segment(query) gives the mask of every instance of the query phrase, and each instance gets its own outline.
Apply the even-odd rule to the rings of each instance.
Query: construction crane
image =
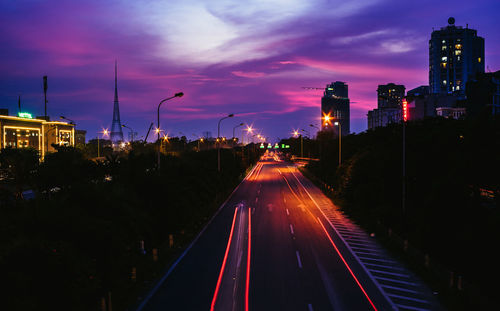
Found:
[[[323,88],[313,87],[301,87],[302,89],[311,90],[325,90],[324,86]],[[338,95],[332,95],[334,98],[339,99],[345,99],[349,100],[349,98],[337,96]],[[352,103],[356,103],[358,102],[352,101],[349,102]]]

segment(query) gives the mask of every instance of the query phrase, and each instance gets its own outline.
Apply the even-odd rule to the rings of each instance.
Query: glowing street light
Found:
[[[331,118],[330,113],[327,114],[323,112],[323,118],[322,116],[323,122],[323,127],[327,127],[327,126],[331,125],[332,116]]]
[[[157,108],[157,131],[156,129],[157,135],[157,139],[160,144],[158,147],[157,159],[157,163],[158,173],[160,170],[160,150],[161,146],[160,139],[160,107],[164,102],[177,97],[181,97],[185,94],[182,92],[178,92],[180,93],[175,93],[174,96],[169,97],[164,99],[161,101],[160,102]]]
[[[293,133],[294,137],[298,138],[296,137],[300,136],[301,142],[301,158],[303,158],[303,135],[300,134],[298,130],[294,130]]]
[[[98,159],[100,156],[100,143],[99,134],[101,134],[104,136],[102,137],[107,136],[108,136],[109,132],[108,129],[104,129],[104,127],[100,133],[99,131],[97,136],[98,146]]]

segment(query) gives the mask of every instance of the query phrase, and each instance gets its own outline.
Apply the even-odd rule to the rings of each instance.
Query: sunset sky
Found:
[[[118,61],[118,90],[122,122],[144,136],[151,121],[156,121],[156,111],[159,101],[180,91],[185,93],[184,97],[171,100],[161,107],[162,127],[172,136],[186,135],[191,140],[206,130],[217,136],[217,120],[231,112],[237,116],[223,122],[223,135],[231,137],[233,126],[242,122],[251,124],[272,140],[291,136],[292,129],[301,128],[312,130],[309,123],[319,123],[321,90],[305,90],[300,87],[323,87],[334,80],[348,83],[351,102],[351,132],[361,132],[367,129],[366,112],[376,107],[376,90],[378,85],[392,82],[405,85],[408,90],[428,83],[428,43],[432,29],[446,26],[449,17],[455,17],[457,25],[477,29],[479,35],[485,38],[486,66],[492,71],[500,70],[500,0],[450,1],[352,0],[348,1],[326,0],[187,0],[111,1],[1,0],[0,8],[0,108],[7,108],[16,115],[18,94],[22,99],[22,110],[37,115],[43,115],[43,76],[48,75],[48,112],[53,120],[63,115],[76,121],[77,128],[87,130],[87,139],[95,138],[101,128],[111,128],[114,91],[114,61]]]

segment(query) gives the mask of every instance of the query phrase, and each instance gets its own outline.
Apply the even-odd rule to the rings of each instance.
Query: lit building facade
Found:
[[[466,112],[466,108],[460,108],[442,107],[438,107],[437,109],[436,107],[436,112],[437,116],[444,117],[444,118],[461,119],[465,117]]]
[[[0,115],[0,134],[2,138],[0,144],[1,149],[6,148],[26,148],[30,147],[38,150],[42,159],[47,152],[55,152],[56,150],[51,144],[59,145],[74,146],[75,142],[75,132],[74,125],[68,123],[56,121],[48,121],[41,119],[33,119],[29,113],[19,113],[18,116]]]
[[[379,85],[377,91],[378,98],[377,103],[377,109],[369,111],[367,116],[368,122],[368,129],[372,129],[379,127],[386,126],[391,123],[396,123],[402,121],[402,110],[401,105],[405,95],[405,86],[392,83],[389,83],[384,85]]]
[[[429,42],[429,84],[431,94],[454,94],[459,98],[465,98],[465,89],[466,83],[470,77],[479,73],[485,71],[485,65],[484,38],[477,36],[477,30],[455,26],[455,18],[448,18],[449,25],[438,30],[432,32],[431,38]]]
[[[338,126],[335,125],[335,122],[340,122],[342,136],[350,134],[350,101],[348,97],[348,85],[344,82],[337,81],[326,86],[321,102],[321,115],[322,121],[321,130],[333,131],[338,134]]]
[[[405,95],[405,85],[397,85],[393,83],[383,85],[379,85],[377,91],[378,97],[377,102],[378,100],[378,109],[385,108],[399,108]]]

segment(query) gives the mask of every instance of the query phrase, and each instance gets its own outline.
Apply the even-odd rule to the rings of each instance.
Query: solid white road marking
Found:
[[[302,268],[302,264],[299,252],[297,251],[296,250],[296,255],[298,263],[299,268]]]
[[[291,223],[290,225],[290,231],[293,236],[294,234],[293,226]]]

